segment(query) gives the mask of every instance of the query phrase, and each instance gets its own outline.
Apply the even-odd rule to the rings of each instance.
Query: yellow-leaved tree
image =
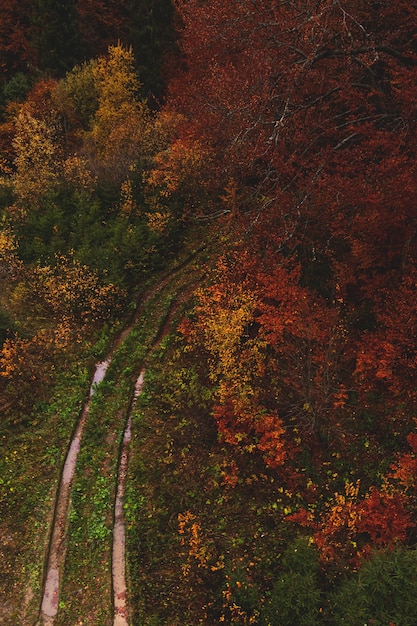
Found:
[[[0,223],[0,278],[12,279],[15,278],[22,266],[21,261],[18,259],[17,254],[18,244],[15,236],[7,221],[4,218]]]
[[[129,170],[136,161],[146,158],[149,152],[151,117],[147,104],[139,98],[140,83],[134,65],[134,56],[132,50],[121,45],[109,47],[107,56],[99,57],[91,66],[97,98],[97,109],[91,121],[91,130],[85,134],[85,148],[89,156],[93,172],[114,182],[119,184],[127,177]]]
[[[96,271],[81,263],[71,255],[56,255],[54,264],[44,266],[40,264],[32,268],[30,280],[33,303],[39,306],[57,322],[57,328],[61,328],[63,333],[68,333],[68,336],[81,334],[96,324],[105,321],[117,308],[123,294],[122,290],[113,284],[104,284]]]
[[[16,133],[12,143],[16,152],[15,163],[16,171],[13,177],[14,190],[18,199],[25,204],[37,205],[46,192],[54,188],[60,180],[61,166],[60,149],[56,140],[57,132],[57,126],[52,122],[48,123],[44,120],[33,115],[27,107],[23,106],[18,114],[16,122]]]

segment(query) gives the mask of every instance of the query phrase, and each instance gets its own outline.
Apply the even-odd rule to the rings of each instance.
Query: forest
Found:
[[[225,624],[271,626],[416,626],[417,610],[417,6],[399,0],[2,0],[0,19],[0,620],[3,625],[188,626]],[[63,529],[62,567],[56,616],[47,617],[41,609],[53,523],[66,454],[81,418],[84,430]],[[111,578],[113,511],[126,417],[133,422],[123,507],[126,530],[126,616],[116,621]],[[92,387],[93,371],[100,361],[109,366],[103,381]],[[135,395],[135,379],[143,374],[143,391]]]

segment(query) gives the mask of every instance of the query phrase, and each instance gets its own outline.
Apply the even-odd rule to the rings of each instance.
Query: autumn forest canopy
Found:
[[[13,449],[23,456],[52,406],[53,391],[71,364],[89,372],[117,329],[125,323],[150,284],[197,255],[200,274],[181,291],[181,308],[158,354],[147,366],[148,383],[141,403],[131,469],[128,550],[134,624],[350,625],[413,626],[417,611],[417,10],[411,2],[344,0],[67,0],[3,0],[0,20],[0,427],[8,459],[2,462],[1,496],[8,511],[1,529],[9,534],[23,497],[15,495]],[[26,535],[20,532],[0,567],[0,590],[9,589],[14,551]]]

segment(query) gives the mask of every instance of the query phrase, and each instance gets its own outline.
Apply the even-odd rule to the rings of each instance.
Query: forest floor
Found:
[[[169,285],[168,291],[171,295],[171,302],[164,314],[155,320],[155,334],[148,347],[146,357],[157,347],[169,329],[172,318],[184,299],[184,292],[180,294],[184,287],[181,278],[181,270],[193,260],[192,256],[188,261],[172,271],[145,297],[138,307],[132,322],[125,328],[116,340],[106,358],[97,365],[90,388],[89,398],[83,410],[68,451],[62,474],[55,507],[55,512],[48,552],[48,562],[40,614],[40,623],[49,626],[55,625],[60,603],[60,580],[63,574],[70,502],[70,495],[75,473],[78,455],[81,445],[83,432],[89,411],[92,398],[105,377],[114,355],[133,330],[140,322],[146,308],[146,304],[158,295],[164,293],[164,288]],[[124,496],[131,431],[131,414],[134,409],[136,399],[141,392],[144,380],[144,369],[139,374],[129,401],[128,415],[124,425],[119,452],[113,523],[112,566],[112,578],[114,626],[128,626],[129,621],[128,592],[126,584],[125,539],[125,527],[123,510]],[[191,294],[193,284],[187,277],[185,294]]]
[[[31,510],[21,535],[10,530],[13,553],[8,562],[3,562],[7,574],[4,585],[0,585],[1,622],[6,626],[18,623],[22,625],[37,623],[46,626],[66,624],[111,624],[122,626],[129,624],[128,589],[121,589],[126,583],[125,543],[123,513],[123,502],[129,447],[130,416],[134,409],[135,400],[142,386],[146,359],[169,331],[173,319],[201,276],[196,253],[176,267],[141,299],[132,319],[97,364],[89,389],[88,397],[84,399],[65,453],[54,440],[53,474],[58,477],[53,481],[51,471],[35,479],[42,490],[39,508]],[[38,455],[52,455],[46,442],[39,442]],[[7,533],[12,527],[13,514],[10,508],[10,522],[5,518],[1,531]],[[53,429],[64,428],[59,422],[59,407],[55,407]],[[29,546],[20,545],[30,537]],[[16,476],[17,482],[23,482],[22,476]],[[42,428],[36,437],[42,439]],[[17,592],[13,601],[12,588]],[[23,480],[29,483],[29,477],[25,475]],[[71,423],[68,416],[65,428]],[[20,494],[19,503],[26,497]],[[16,560],[19,551],[21,560]]]

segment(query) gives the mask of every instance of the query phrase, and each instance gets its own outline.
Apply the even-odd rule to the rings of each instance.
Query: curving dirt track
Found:
[[[104,379],[114,353],[130,333],[139,321],[145,304],[157,293],[163,289],[172,277],[179,273],[184,266],[191,262],[203,248],[201,248],[162,280],[146,297],[138,306],[131,322],[119,335],[106,359],[97,364],[91,384],[88,398],[77,424],[65,461],[57,493],[48,551],[40,610],[37,625],[54,626],[59,607],[60,587],[65,556],[66,536],[70,503],[70,495],[85,424],[89,412],[91,399],[97,387]],[[112,561],[112,579],[114,618],[113,626],[129,626],[129,617],[128,598],[125,571],[125,528],[123,506],[127,472],[129,448],[131,436],[131,418],[137,397],[141,392],[143,384],[144,370],[142,370],[136,382],[128,417],[125,426],[120,453],[114,514]],[[185,294],[174,302],[157,330],[148,354],[155,349],[167,332],[176,310],[193,289],[193,285],[189,284]]]
[[[90,408],[90,401],[98,384],[104,379],[110,360],[108,359],[97,365],[90,388],[89,398],[83,410],[69,448],[64,464],[57,496],[50,541],[46,573],[40,615],[40,623],[49,626],[53,624],[58,611],[59,603],[59,590],[61,570],[65,554],[65,540],[70,494],[84,427]]]
[[[115,502],[112,557],[112,578],[114,610],[114,626],[129,626],[128,618],[127,591],[126,577],[125,573],[126,569],[125,548],[126,539],[123,507],[128,465],[129,447],[131,439],[132,415],[136,400],[142,391],[144,375],[144,370],[142,370],[136,382],[134,396],[130,412],[127,421],[124,433],[118,471],[117,492]]]

